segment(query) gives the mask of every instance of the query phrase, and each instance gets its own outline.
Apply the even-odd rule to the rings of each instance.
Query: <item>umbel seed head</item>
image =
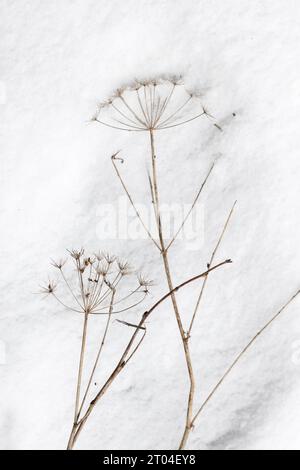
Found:
[[[61,305],[70,311],[86,314],[99,314],[104,315],[124,312],[129,310],[143,302],[149,291],[144,288],[145,284],[139,277],[137,280],[133,270],[128,262],[119,260],[116,256],[106,252],[99,252],[92,256],[86,253],[82,247],[80,250],[68,250],[69,258],[51,262],[52,266],[58,270],[61,276],[62,283],[65,288],[65,292],[61,289],[62,295],[56,294],[57,283],[49,279],[40,289],[40,294],[51,295]],[[66,299],[60,296],[65,295]],[[132,282],[129,278],[132,277]]]
[[[91,120],[93,121],[112,128],[127,131],[149,131],[166,129],[178,126],[189,122],[203,116],[207,118],[211,117],[204,109],[196,92],[188,90],[185,86],[181,76],[162,77],[144,80],[136,80],[128,85],[118,88],[112,95],[112,96],[100,104],[97,111]]]

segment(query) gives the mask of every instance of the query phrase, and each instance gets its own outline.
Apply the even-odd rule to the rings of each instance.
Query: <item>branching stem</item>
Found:
[[[261,335],[284,311],[300,293],[300,288],[292,296],[280,309],[252,338],[243,349],[236,357],[232,363],[227,369],[221,378],[204,401],[192,420],[192,425],[193,425],[203,410],[216,392],[227,377],[233,369],[239,362],[245,354]]]
[[[162,303],[176,292],[187,285],[205,276],[210,272],[217,269],[222,266],[232,262],[230,260],[225,260],[206,271],[185,281],[171,290],[157,301],[148,311],[144,312],[140,321],[136,327],[121,357],[113,371],[102,387],[91,402],[82,418],[77,418],[74,423],[68,443],[67,449],[69,450],[73,449],[75,443],[87,420],[95,406],[96,405],[119,374],[138,349],[145,335],[146,331],[143,327],[146,320]],[[143,331],[143,336],[136,346],[132,350],[139,331]]]

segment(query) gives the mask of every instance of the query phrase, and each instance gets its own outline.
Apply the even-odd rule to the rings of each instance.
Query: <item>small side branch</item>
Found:
[[[123,188],[132,207],[134,209],[135,213],[146,232],[148,236],[156,247],[161,251],[159,246],[158,244],[150,232],[143,220],[139,212],[136,207],[134,202],[121,175],[119,170],[116,164],[116,160],[121,160],[119,161],[123,162],[123,159],[117,157],[118,152],[111,157],[111,159],[113,166],[118,178],[120,181]]]
[[[90,403],[84,415],[79,421],[74,424],[68,444],[68,450],[72,449],[83,427],[95,406],[122,370],[138,349],[146,334],[146,329],[144,329],[144,324],[146,320],[156,309],[160,305],[173,294],[187,285],[205,276],[210,272],[226,264],[231,263],[231,260],[228,259],[212,267],[208,270],[181,283],[162,297],[147,311],[143,314],[139,324],[135,326],[135,329],[122,355],[115,368],[105,383]],[[144,332],[142,337],[132,351],[132,348],[138,334],[142,329]]]
[[[86,341],[87,332],[88,318],[88,313],[84,313],[84,320],[82,337],[81,348],[79,366],[77,382],[76,393],[75,405],[74,418],[74,423],[76,423],[78,419],[79,405],[81,386],[82,376],[84,357],[85,353]]]
[[[191,207],[183,221],[179,228],[167,246],[166,250],[168,250],[176,239],[179,234],[183,228],[185,224],[192,212],[194,208],[197,203],[202,191],[203,190],[205,186],[214,167],[215,163],[213,163],[208,172],[204,180],[199,189]]]
[[[285,310],[300,293],[300,288],[292,296],[280,309],[256,334],[248,343],[244,348],[237,356],[236,358],[228,368],[221,378],[212,390],[199,409],[195,415],[192,421],[193,425],[205,407],[219,388],[224,381],[228,376],[233,369],[239,362],[245,354],[257,340],[263,332],[265,332],[268,328]]]
[[[221,234],[213,251],[210,259],[207,267],[211,266],[215,258],[217,252],[219,248],[226,231],[231,218],[237,201],[235,201],[232,207],[224,225]],[[188,335],[189,337],[193,326],[196,315],[199,309],[200,304],[203,296],[207,281],[208,277],[209,276],[206,276],[203,281],[199,295],[196,304],[192,318],[188,330]]]
[[[93,379],[97,366],[99,362],[102,351],[104,346],[108,331],[113,311],[114,299],[115,295],[115,291],[112,291],[112,294],[109,309],[108,316],[105,328],[98,352],[92,370],[82,401],[80,407],[78,411],[78,418],[76,419],[79,419],[81,412],[83,407]]]

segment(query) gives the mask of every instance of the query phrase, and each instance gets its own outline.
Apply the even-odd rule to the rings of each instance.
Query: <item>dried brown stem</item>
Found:
[[[225,260],[206,271],[185,281],[174,288],[162,297],[147,311],[143,315],[139,323],[136,327],[121,357],[113,371],[100,390],[90,403],[85,414],[80,420],[75,422],[70,436],[67,449],[69,450],[73,449],[74,445],[88,418],[96,405],[119,374],[137,350],[145,336],[146,330],[143,330],[143,325],[147,319],[155,309],[176,292],[187,285],[205,276],[210,272],[226,264],[231,263],[231,260]],[[140,330],[144,331],[143,336],[136,346],[134,348],[132,352],[130,352]]]
[[[128,199],[129,199],[130,203],[136,214],[136,215],[140,221],[148,236],[156,247],[160,250],[160,248],[158,244],[150,232],[143,220],[139,212],[136,207],[134,202],[131,196],[117,166],[115,162],[116,160],[116,155],[118,154],[114,154],[111,158],[112,163],[116,173],[126,194]]]
[[[213,263],[214,259],[219,248],[226,231],[230,220],[232,215],[237,201],[235,201],[232,207],[224,225],[222,231],[215,247],[213,251],[210,259],[208,265],[208,267]],[[201,301],[203,296],[207,281],[208,277],[209,276],[206,276],[203,281],[199,295],[196,304],[192,318],[190,324],[188,331],[188,336],[190,336],[191,332],[197,312],[198,312]]]
[[[167,250],[165,246],[162,229],[160,213],[159,198],[156,164],[156,158],[154,138],[154,133],[150,129],[151,158],[152,164],[152,178],[154,198],[155,214],[156,212],[157,220],[158,232],[165,273],[169,290],[172,292],[171,297],[172,304],[184,350],[185,359],[187,367],[189,380],[189,391],[186,415],[184,437],[190,427],[193,414],[193,404],[195,389],[195,380],[194,376],[191,356],[189,346],[189,342],[184,329],[175,294],[173,287],[173,283],[170,268]],[[185,442],[185,437],[182,438]]]
[[[213,163],[210,168],[204,180],[199,189],[190,209],[186,215],[182,223],[177,231],[169,243],[166,249],[168,250],[174,242],[179,234],[180,233],[189,217],[198,201],[199,198],[214,167],[215,163]]]
[[[90,387],[92,381],[98,364],[99,364],[99,360],[104,346],[109,327],[113,310],[114,303],[115,291],[112,291],[111,302],[110,301],[109,311],[105,328],[98,352],[96,358],[92,371],[89,378],[85,393],[84,394],[80,407],[78,411],[78,418],[79,418],[86,399],[87,395],[89,391]]]
[[[265,330],[278,318],[291,303],[300,293],[300,288],[292,296],[280,309],[256,334],[247,344],[243,349],[237,356],[230,366],[228,367],[226,371],[218,382],[214,387],[208,396],[204,401],[192,420],[192,425],[193,425],[205,407],[219,388],[226,378],[241,359],[249,349],[256,341]]]
[[[74,419],[74,423],[76,423],[78,418],[79,403],[80,397],[81,384],[83,367],[84,358],[86,342],[87,329],[88,321],[88,313],[85,313],[84,316],[83,330],[82,337],[79,366],[77,381],[76,393],[75,406]]]

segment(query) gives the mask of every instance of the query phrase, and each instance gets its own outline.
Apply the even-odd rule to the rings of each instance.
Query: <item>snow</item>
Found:
[[[106,248],[126,257],[157,281],[148,305],[167,290],[157,254],[147,240],[101,240],[99,236],[99,208],[108,201],[116,206],[123,193],[111,166],[109,155],[120,149],[125,158],[124,173],[138,201],[143,201],[148,193],[145,170],[149,152],[145,135],[122,133],[86,122],[95,111],[96,104],[129,79],[164,74],[183,74],[187,85],[200,91],[203,103],[223,128],[223,133],[199,119],[188,125],[162,132],[158,135],[157,150],[163,201],[190,203],[213,160],[217,162],[202,199],[205,235],[196,252],[181,241],[174,244],[171,261],[176,283],[204,270],[233,201],[239,201],[216,261],[231,257],[234,263],[211,275],[191,343],[198,386],[196,401],[199,405],[242,347],[299,287],[298,264],[300,226],[299,221],[299,92],[298,88],[300,4],[295,0],[226,0],[175,0],[123,1],[67,0],[50,2],[1,0],[1,68],[0,83],[1,147],[1,342],[6,355],[1,359],[0,442],[1,449],[64,449],[71,426],[81,319],[34,294],[47,275],[49,258],[63,255],[65,248],[85,246],[91,250]],[[300,449],[300,364],[297,353],[300,337],[299,302],[297,298],[282,317],[260,338],[210,402],[194,430],[188,445],[192,449]],[[178,332],[170,304],[165,304],[151,317],[145,344],[96,409],[78,441],[78,449],[176,449],[183,429],[187,391],[187,376]],[[106,356],[108,366],[120,351],[124,329],[115,323]],[[185,311],[191,311],[196,294],[193,287],[178,295]],[[99,323],[92,331],[92,346],[97,344]],[[139,310],[129,318],[138,318]]]

